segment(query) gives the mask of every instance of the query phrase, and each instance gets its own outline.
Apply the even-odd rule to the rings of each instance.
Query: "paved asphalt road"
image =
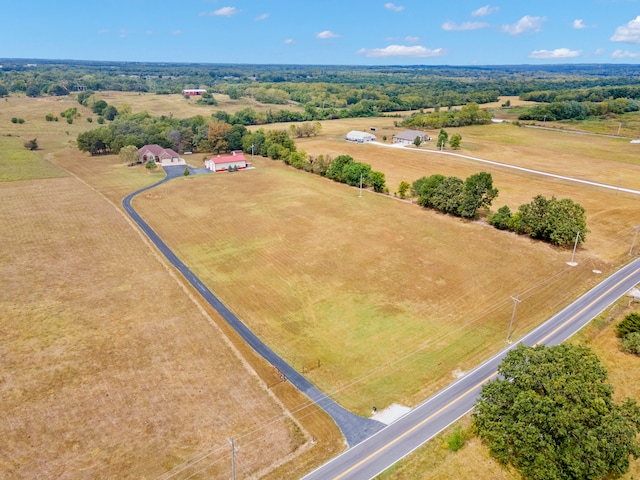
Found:
[[[389,426],[307,475],[304,480],[351,479],[363,480],[373,478],[429,440],[472,409],[483,384],[497,375],[497,369],[504,356],[518,344],[515,343],[432,397]],[[518,342],[529,346],[544,344],[549,346],[560,344],[583,327],[619,298],[640,282],[640,259],[637,259],[598,285]]]
[[[167,176],[157,183],[137,191],[124,198],[122,202],[123,208],[167,259],[202,296],[254,350],[280,371],[286,378],[312,401],[328,413],[336,423],[342,432],[349,446],[353,446],[367,438],[384,427],[382,423],[356,415],[345,409],[323,393],[268,347],[217,298],[200,280],[168,247],[159,236],[140,216],[131,205],[131,200],[141,193],[177,177],[182,176],[184,171],[184,166],[165,167]],[[198,169],[189,169],[192,174],[205,173]]]

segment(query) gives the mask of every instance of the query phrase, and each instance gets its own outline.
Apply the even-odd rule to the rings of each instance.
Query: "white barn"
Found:
[[[218,156],[205,161],[205,167],[214,172],[228,171],[230,169],[246,169],[248,166],[247,162],[242,151],[233,151],[231,155],[222,157]]]
[[[357,131],[354,130],[347,133],[344,139],[351,142],[361,143],[365,143],[373,141],[376,139],[376,136],[367,132]]]

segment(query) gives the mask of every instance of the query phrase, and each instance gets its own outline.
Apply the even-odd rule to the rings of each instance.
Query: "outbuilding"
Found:
[[[197,96],[205,93],[208,91],[205,89],[183,89],[182,92],[183,95]]]
[[[414,144],[416,137],[420,138],[421,144],[431,139],[425,132],[414,130],[406,130],[398,134],[393,136],[392,143],[410,144]]]
[[[377,138],[375,135],[366,132],[358,131],[350,131],[345,135],[345,140],[352,142],[359,143],[365,143],[373,141]]]
[[[205,161],[205,167],[214,172],[228,171],[229,169],[236,170],[246,169],[249,166],[242,151],[232,151],[232,155],[226,156],[217,156]]]

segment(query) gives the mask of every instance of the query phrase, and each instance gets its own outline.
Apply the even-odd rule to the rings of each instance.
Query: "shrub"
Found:
[[[38,148],[37,139],[34,138],[34,139],[28,141],[24,143],[25,148],[26,148],[29,150],[37,150]]]
[[[626,335],[622,340],[622,348],[624,352],[633,354],[640,355],[640,332],[633,332]]]
[[[465,434],[460,425],[456,425],[454,431],[451,435],[447,440],[447,444],[450,451],[456,452],[465,445],[466,438]]]
[[[630,333],[640,332],[640,313],[633,312],[625,316],[625,317],[616,327],[616,332],[618,336],[622,338],[626,337]]]

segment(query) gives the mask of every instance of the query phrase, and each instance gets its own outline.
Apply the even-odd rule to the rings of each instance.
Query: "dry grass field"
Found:
[[[168,244],[227,305],[275,350],[341,404],[363,415],[394,402],[412,406],[503,346],[513,305],[510,295],[521,294],[513,337],[519,337],[601,279],[593,270],[608,274],[625,260],[637,223],[638,199],[631,195],[555,180],[431,152],[432,145],[402,150],[344,142],[347,130],[377,128],[378,139],[400,131],[391,117],[324,122],[321,136],[296,141],[308,154],[348,154],[384,172],[392,194],[399,182],[437,173],[462,177],[488,170],[500,192],[493,209],[507,203],[513,210],[539,193],[572,198],[586,207],[591,234],[577,253],[578,268],[567,267],[571,252],[493,229],[482,222],[469,222],[428,211],[404,201],[353,189],[256,156],[254,170],[177,179],[136,198],[133,204]],[[0,325],[7,342],[1,348],[3,363],[0,403],[9,412],[0,449],[10,452],[0,471],[15,474],[71,477],[80,470],[92,476],[187,478],[199,469],[178,470],[204,454],[202,477],[229,476],[229,437],[242,438],[237,462],[245,476],[261,476],[283,459],[293,460],[267,474],[272,478],[296,477],[340,449],[335,429],[287,384],[273,385],[275,374],[231,333],[212,311],[198,308],[118,211],[122,196],[162,178],[162,174],[121,166],[116,156],[93,158],[76,151],[72,142],[80,131],[97,126],[84,120],[91,113],[72,100],[11,98],[0,112],[2,126],[22,164],[40,162],[38,167],[10,169],[0,162],[3,223],[17,226],[4,234],[0,277],[3,311],[12,313]],[[640,187],[639,147],[622,140],[529,129],[505,124],[459,129],[463,139],[459,153],[631,188]],[[395,478],[447,478],[470,467],[466,458],[476,458],[488,470],[477,478],[515,478],[492,463],[479,443],[472,441],[455,455],[433,441],[422,456],[430,467],[401,466]],[[104,100],[157,114],[190,115],[203,108],[178,96],[170,97],[119,93]],[[44,114],[57,112],[76,105],[83,116],[72,125],[44,121]],[[19,151],[23,141],[36,136],[43,150],[31,157]],[[10,124],[12,116],[25,117],[25,125]],[[273,435],[255,427],[273,425]],[[24,440],[24,433],[33,431],[34,440]],[[146,431],[150,411],[154,429]],[[309,437],[319,442],[310,449]],[[283,124],[263,128],[288,128]]]
[[[0,406],[4,414],[0,427],[0,478],[229,478],[231,466],[229,438],[236,439],[236,471],[244,478],[295,476],[342,449],[336,430],[323,414],[305,406],[299,394],[287,385],[275,385],[278,376],[248,352],[236,349],[218,325],[215,313],[203,307],[160,260],[118,209],[122,195],[162,177],[139,169],[130,169],[84,156],[55,138],[66,138],[67,123],[44,122],[44,112],[56,112],[62,102],[8,99],[15,110],[1,110],[0,119],[11,135],[0,138],[3,155],[0,165],[0,218],[3,224],[0,252],[0,331],[3,339],[0,349]],[[48,147],[35,153],[24,150],[22,141],[35,135]],[[27,121],[22,126],[8,122],[10,116],[22,116]],[[46,159],[78,170],[71,175]],[[298,408],[294,421],[287,403]],[[311,437],[319,441],[312,449]]]
[[[590,242],[604,249],[582,248],[580,268],[567,268],[570,252],[491,228],[479,222],[468,222],[430,212],[393,198],[367,193],[360,199],[357,190],[288,168],[281,163],[256,158],[256,169],[236,174],[182,179],[155,189],[153,196],[140,197],[133,203],[167,242],[230,307],[277,351],[322,388],[352,410],[366,415],[373,404],[383,407],[397,401],[411,406],[502,346],[512,308],[511,295],[522,293],[515,335],[521,335],[598,280],[592,269],[609,272],[625,255],[632,237],[631,231],[592,228]],[[593,191],[593,205],[603,204],[595,214],[605,215],[616,194]],[[616,206],[621,218],[634,216],[636,200],[620,197]],[[381,147],[357,145],[361,161],[370,160]],[[508,179],[516,190],[517,183],[531,185],[532,178]],[[579,191],[562,186],[562,192],[574,197]]]

